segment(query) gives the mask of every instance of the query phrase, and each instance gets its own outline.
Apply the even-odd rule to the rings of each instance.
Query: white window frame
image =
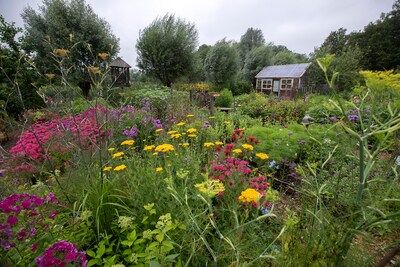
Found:
[[[261,79],[261,90],[272,90],[272,79]],[[264,81],[265,83],[265,88],[264,85]],[[268,83],[269,81],[269,85]]]
[[[293,79],[289,79],[285,78],[286,79],[281,79],[280,84],[280,89],[283,90],[291,90],[293,87]],[[287,85],[290,84],[290,88],[287,88]],[[285,83],[283,82],[284,80],[285,82]],[[290,81],[289,83],[287,82]]]

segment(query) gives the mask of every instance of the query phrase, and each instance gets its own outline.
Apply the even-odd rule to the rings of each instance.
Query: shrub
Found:
[[[220,95],[216,98],[215,105],[218,107],[224,107],[229,108],[232,106],[233,100],[233,96],[232,92],[228,89],[223,89],[220,93]]]

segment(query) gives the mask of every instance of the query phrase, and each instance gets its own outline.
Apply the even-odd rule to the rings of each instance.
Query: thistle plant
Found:
[[[339,245],[339,252],[335,264],[338,265],[346,256],[354,237],[357,232],[364,230],[373,225],[388,223],[394,219],[400,217],[400,212],[398,211],[390,214],[386,214],[377,208],[367,204],[366,192],[369,183],[373,181],[370,178],[370,173],[374,168],[378,155],[389,147],[389,140],[396,132],[400,130],[400,110],[392,107],[390,102],[386,105],[384,120],[373,115],[367,119],[365,115],[367,107],[366,100],[370,93],[371,88],[367,88],[366,92],[362,94],[360,98],[352,102],[353,110],[352,115],[347,114],[341,99],[338,95],[335,89],[335,83],[339,75],[335,70],[330,76],[328,72],[334,58],[334,55],[326,55],[325,57],[317,59],[318,64],[325,75],[326,81],[332,92],[336,101],[331,101],[341,113],[343,118],[338,124],[352,137],[358,141],[358,157],[359,173],[358,190],[354,197],[354,200],[356,208],[350,217],[352,228],[347,230]],[[375,212],[379,214],[379,218],[370,220],[366,215],[369,211]],[[372,137],[378,141],[373,145],[370,144]],[[354,122],[358,122],[357,127],[353,127]],[[392,171],[397,174],[396,167]]]

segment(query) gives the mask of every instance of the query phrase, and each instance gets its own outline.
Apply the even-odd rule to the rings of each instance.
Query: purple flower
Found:
[[[158,119],[153,119],[153,125],[156,129],[163,128],[163,126],[160,120]]]
[[[84,251],[78,251],[77,247],[73,244],[65,240],[61,240],[53,244],[45,250],[43,254],[36,258],[36,262],[39,267],[61,266],[65,266],[71,263],[77,266],[87,267],[87,262],[86,255]]]
[[[138,130],[137,128],[133,126],[132,128],[124,130],[123,132],[123,136],[124,135],[128,137],[133,138],[137,136],[138,134]]]
[[[358,115],[353,114],[349,114],[351,115],[348,115],[348,119],[349,121],[354,123],[358,122],[359,118]]]

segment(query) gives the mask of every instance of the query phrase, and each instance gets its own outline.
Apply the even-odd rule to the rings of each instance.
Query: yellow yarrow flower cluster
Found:
[[[198,136],[195,134],[188,134],[187,136],[191,138],[194,138]]]
[[[170,137],[176,139],[180,138],[182,135],[183,134],[177,133],[173,134],[171,134]]]
[[[224,145],[223,144],[223,142],[219,141],[214,142],[214,144],[218,146]]]
[[[121,143],[121,145],[130,146],[134,144],[136,142],[134,140],[128,139],[130,140],[126,140]]]
[[[214,143],[210,142],[206,142],[202,145],[206,148],[210,148],[214,146]]]
[[[185,142],[185,143],[178,144],[181,146],[185,148],[189,146],[189,143]]]
[[[179,126],[183,126],[187,123],[183,122],[180,122],[175,125]]]
[[[113,158],[119,158],[123,156],[124,156],[124,152],[117,152],[113,154],[112,157]]]
[[[169,144],[160,144],[162,145],[158,145],[155,149],[156,152],[163,152],[165,153],[170,152],[175,150],[173,145]]]
[[[194,117],[194,115],[192,114],[187,114],[188,115],[185,117],[191,118],[189,117]]]
[[[234,149],[231,151],[235,154],[241,154],[242,152],[243,151],[239,148],[235,149]]]
[[[161,128],[157,129],[156,128],[155,132],[158,133],[162,132],[164,130]]]
[[[238,199],[240,199],[238,200],[244,203],[247,203],[258,202],[261,197],[261,195],[257,190],[250,188],[247,189],[241,192],[241,194]]]
[[[195,186],[199,192],[206,196],[211,198],[220,193],[224,191],[225,189],[224,185],[221,181],[217,180],[208,180],[206,181],[195,185]]]
[[[163,168],[162,167],[158,167],[155,169],[156,170],[154,171],[158,173],[163,171]]]
[[[264,153],[257,153],[254,155],[258,158],[262,160],[267,160],[269,158],[268,154]]]
[[[114,171],[122,171],[126,169],[128,167],[126,165],[122,164],[123,165],[119,165],[114,168]]]
[[[188,128],[186,132],[189,134],[196,134],[197,133],[197,129],[193,128],[189,128],[189,130]]]
[[[156,147],[153,145],[146,145],[143,150],[146,151],[151,151]]]
[[[108,172],[112,170],[112,167],[110,166],[105,166],[103,169],[104,172]]]
[[[253,151],[254,147],[250,144],[242,144],[242,148],[249,151]]]
[[[172,130],[167,132],[168,135],[172,135],[178,133],[178,131]]]

